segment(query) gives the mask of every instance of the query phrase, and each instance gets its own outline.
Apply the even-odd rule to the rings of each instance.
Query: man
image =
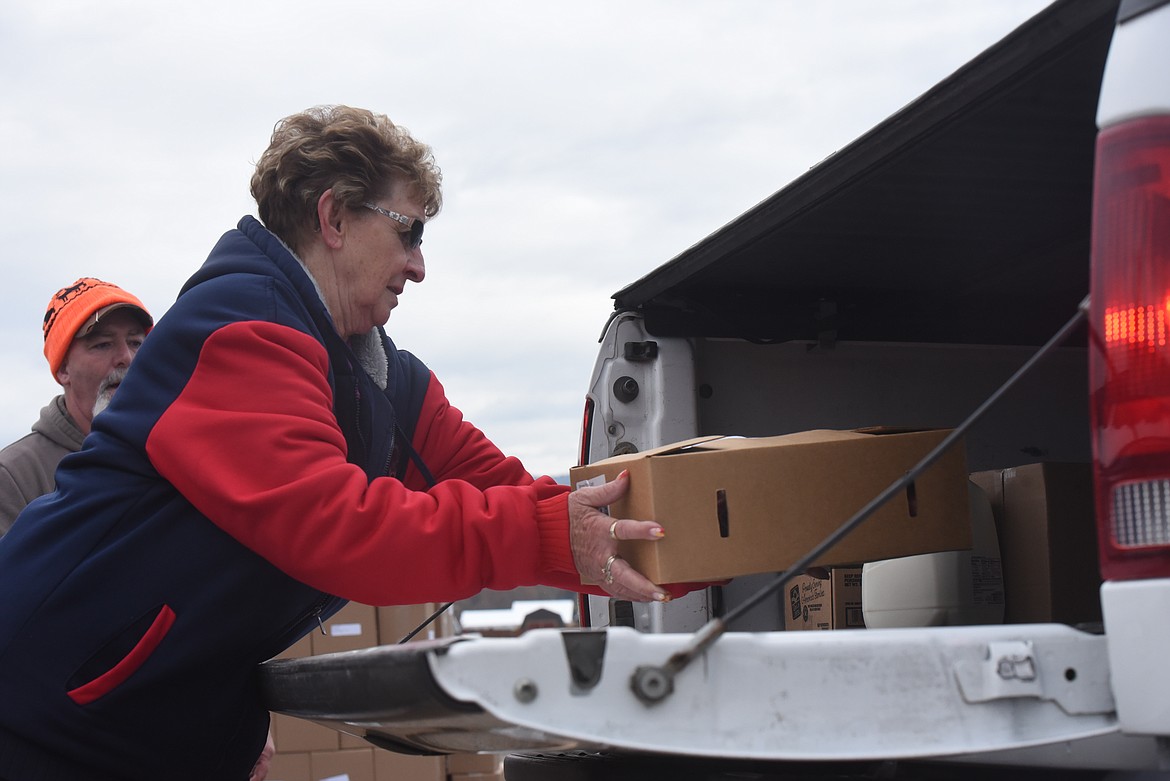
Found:
[[[139,298],[110,283],[93,278],[83,278],[57,292],[49,302],[44,320],[44,352],[54,378],[64,391],[43,408],[32,432],[0,451],[0,536],[7,532],[22,509],[33,499],[54,490],[56,464],[67,454],[79,450],[95,416],[109,403],[154,321]]]
[[[66,454],[79,451],[95,416],[107,407],[153,324],[153,318],[139,299],[116,285],[93,278],[83,278],[57,292],[49,301],[43,323],[45,356],[55,379],[64,390],[44,408],[31,433],[0,451],[0,537],[8,530],[23,508],[33,499],[54,490],[56,465]],[[271,733],[249,781],[263,781],[274,750]]]

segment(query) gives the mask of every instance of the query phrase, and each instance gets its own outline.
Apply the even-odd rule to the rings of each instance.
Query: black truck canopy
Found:
[[[1090,225],[1098,91],[1117,12],[1118,0],[1059,0],[897,113],[754,208],[615,295],[616,310],[640,310],[654,335],[732,337],[769,341],[825,339],[1032,345],[1044,343],[1073,313],[1088,292]]]

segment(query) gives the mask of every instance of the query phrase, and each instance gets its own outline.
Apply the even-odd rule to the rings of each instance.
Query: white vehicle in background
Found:
[[[589,598],[581,613],[591,631],[536,630],[515,638],[467,637],[268,663],[261,674],[271,709],[323,722],[397,752],[502,752],[509,781],[561,778],[1146,778],[1170,771],[1170,213],[1170,0],[1059,0],[917,100],[744,215],[616,295],[588,392],[582,439],[582,463],[707,434],[760,436],[812,429],[883,425],[951,428],[969,425],[965,441],[971,471],[1042,461],[1093,463],[1096,477],[1103,626],[1020,624],[785,633],[771,575],[741,578],[664,606]]]

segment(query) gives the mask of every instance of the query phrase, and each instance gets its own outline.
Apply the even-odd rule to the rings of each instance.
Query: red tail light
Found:
[[[588,395],[585,400],[579,448],[578,467],[588,464],[590,459],[591,437],[595,406],[594,400]],[[591,627],[591,616],[589,606],[589,595],[580,592],[577,596],[579,627],[586,628]]]
[[[584,593],[578,593],[577,597],[578,621],[579,628],[590,628],[592,625],[589,602],[589,595]]]
[[[1101,572],[1106,580],[1126,580],[1170,576],[1170,242],[1170,115],[1130,121],[1102,132],[1098,138],[1093,215],[1090,370]]]
[[[578,462],[577,466],[583,466],[589,463],[591,444],[591,436],[595,405],[593,399],[587,396],[585,401],[579,447],[580,447]]]

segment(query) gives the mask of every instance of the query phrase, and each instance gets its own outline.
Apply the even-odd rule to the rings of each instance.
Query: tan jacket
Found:
[[[84,436],[66,410],[64,397],[59,395],[41,410],[39,421],[34,424],[30,433],[0,451],[0,536],[6,533],[20,512],[34,499],[55,489],[55,470],[62,456],[80,449]]]

